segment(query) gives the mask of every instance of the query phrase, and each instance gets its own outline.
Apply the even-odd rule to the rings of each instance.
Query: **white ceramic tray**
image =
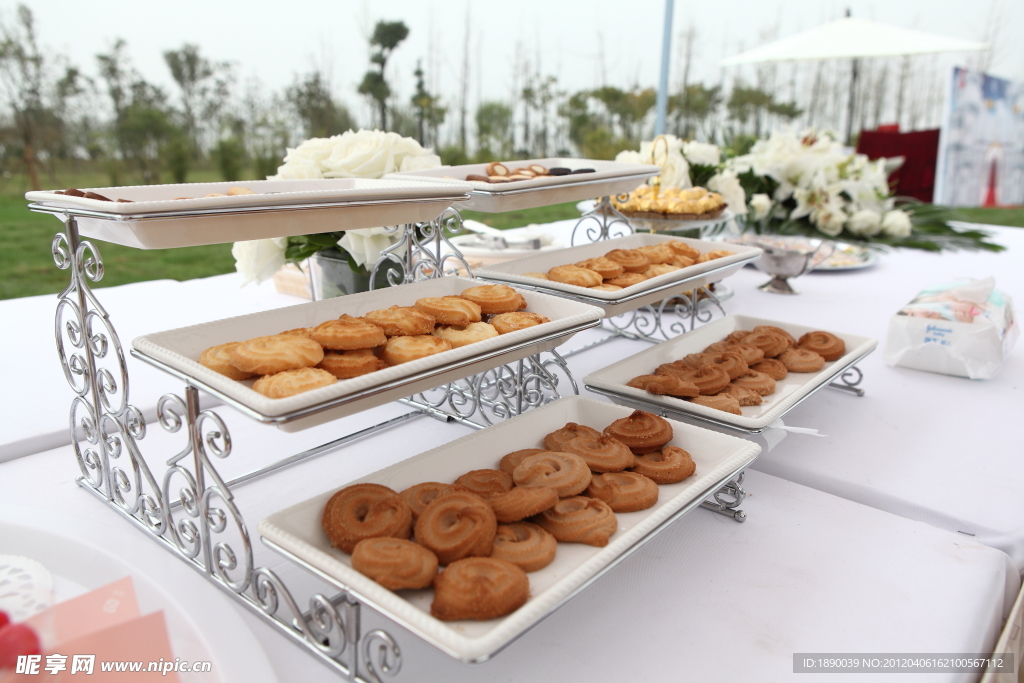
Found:
[[[657,165],[631,164],[609,161],[563,158],[546,158],[501,162],[511,170],[537,163],[547,168],[562,167],[573,169],[592,168],[595,172],[560,176],[545,176],[533,179],[498,184],[475,181],[469,182],[473,192],[468,200],[459,203],[458,208],[494,213],[544,206],[630,192],[661,171]],[[468,174],[486,175],[487,163],[455,166],[447,166],[435,169],[388,174],[387,178],[401,178],[442,182],[464,182]]]
[[[733,331],[744,329],[749,330],[758,325],[772,325],[782,328],[797,338],[805,333],[822,328],[739,315],[730,315],[688,333],[661,343],[591,374],[583,379],[587,389],[606,395],[617,403],[640,408],[668,417],[691,418],[751,433],[761,432],[803,400],[832,381],[875,349],[878,341],[867,337],[828,330],[842,339],[846,345],[846,354],[837,360],[828,362],[817,373],[789,373],[785,379],[777,382],[775,393],[764,397],[762,405],[742,407],[740,416],[699,405],[677,398],[652,394],[626,385],[629,380],[639,375],[652,373],[659,365],[681,359],[688,354],[700,352],[712,343],[720,341]]]
[[[742,266],[759,258],[763,250],[754,247],[665,235],[635,234],[622,237],[534,255],[483,267],[475,272],[479,278],[503,282],[587,303],[602,308],[606,317],[618,315],[664,299],[668,296],[710,283],[720,281],[738,271]],[[658,276],[618,291],[602,291],[524,276],[528,272],[546,272],[553,266],[575,263],[590,258],[601,256],[614,249],[631,249],[676,240],[683,241],[704,252],[719,249],[733,251],[733,255],[694,265]]]
[[[597,324],[602,312],[594,307],[528,291],[522,292],[528,303],[527,310],[551,318],[550,322],[510,333],[392,367],[284,399],[270,399],[250,389],[253,380],[234,381],[197,363],[201,351],[214,345],[278,333],[290,329],[313,326],[346,313],[355,316],[393,305],[411,306],[418,298],[455,295],[481,282],[457,277],[446,277],[241,316],[147,335],[133,340],[133,355],[175,374],[262,421],[279,424],[284,431],[297,431],[389,402],[558,346],[578,331]]]
[[[690,452],[697,466],[696,474],[680,483],[659,486],[659,501],[654,507],[635,513],[617,513],[618,528],[605,548],[573,543],[559,543],[555,561],[544,569],[529,574],[531,597],[522,608],[503,618],[484,621],[441,622],[428,614],[433,590],[391,592],[351,568],[349,556],[331,547],[320,525],[324,503],[340,486],[261,520],[258,532],[273,544],[338,585],[354,591],[359,598],[450,655],[466,662],[484,661],[530,629],[671,522],[697,504],[757,457],[761,447],[748,441],[690,425],[673,422],[674,437],[671,443]],[[570,421],[601,429],[632,411],[610,404],[572,396],[479,431],[350,483],[377,482],[398,491],[423,481],[450,482],[469,470],[496,467],[501,456],[514,450],[540,446],[543,436]]]
[[[83,188],[113,199],[130,199],[130,203],[108,202],[56,194],[52,191],[29,192],[25,195],[34,210],[76,215],[81,235],[136,248],[153,249],[202,245],[429,221],[434,219],[455,201],[466,197],[472,186],[466,183],[440,184],[405,180],[344,179],[250,181],[99,188]],[[203,197],[210,193],[225,193],[232,187],[244,187],[258,194],[221,197]]]

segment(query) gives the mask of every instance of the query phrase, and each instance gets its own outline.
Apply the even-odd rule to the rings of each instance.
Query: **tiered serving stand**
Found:
[[[219,237],[210,227],[229,219],[238,230],[240,217],[262,227],[259,237],[283,234],[369,227],[366,217],[387,209],[389,217],[410,216],[393,227],[399,242],[384,253],[373,270],[386,269],[389,282],[395,285],[451,275],[468,266],[447,238],[461,230],[461,219],[451,203],[469,201],[484,191],[453,183],[449,191],[428,198],[359,200],[326,197],[261,205],[168,208],[156,213],[134,214],[125,206],[76,207],[51,196],[31,196],[30,210],[53,214],[65,224],[51,244],[56,267],[69,272],[70,283],[58,296],[54,333],[63,371],[74,393],[68,423],[81,474],[77,483],[230,596],[349,681],[376,681],[397,675],[402,665],[401,648],[386,630],[361,630],[360,610],[374,607],[357,592],[308,565],[303,566],[338,591],[312,594],[303,606],[274,570],[257,563],[248,525],[235,500],[234,488],[311,457],[426,414],[444,422],[458,422],[478,429],[557,399],[566,390],[579,391],[563,357],[554,351],[527,355],[517,348],[439,367],[417,377],[396,380],[383,388],[392,392],[437,378],[442,385],[401,400],[415,410],[226,481],[214,463],[232,455],[232,440],[223,418],[199,402],[202,389],[258,421],[285,426],[338,407],[330,402],[285,414],[265,415],[191,375],[135,348],[131,354],[176,376],[185,383],[183,395],[165,394],[157,404],[157,422],[166,432],[182,434],[185,443],[156,470],[144,456],[141,444],[150,426],[129,399],[129,379],[124,349],[108,314],[91,288],[105,273],[100,251],[89,236],[148,249],[147,239],[178,241],[168,247],[231,241],[239,236]],[[577,184],[570,192],[519,192],[516,202],[553,203],[622,192],[650,174]],[[661,322],[666,310],[685,312],[692,326],[701,321],[698,285],[685,278],[657,290],[657,295],[685,301],[656,306],[657,326],[666,337],[674,331]],[[700,497],[715,496],[704,506],[742,521],[742,468],[730,472]],[[544,341],[552,346],[599,322],[594,319],[550,334]],[[623,557],[687,511],[687,506],[637,542]],[[633,322],[637,335],[613,328],[613,335],[657,341]],[[602,222],[599,240],[612,236],[610,222]],[[590,580],[567,596],[553,610],[590,584]],[[722,308],[709,290],[705,297]],[[347,399],[358,408],[361,396]],[[172,187],[169,197],[185,193]],[[437,218],[422,220],[423,211]],[[204,191],[224,191],[210,185]],[[444,379],[464,373],[460,380]]]

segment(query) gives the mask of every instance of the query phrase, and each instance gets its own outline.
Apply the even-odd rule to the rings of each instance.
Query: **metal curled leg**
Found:
[[[701,503],[701,507],[729,517],[740,523],[746,521],[746,515],[743,511],[738,509],[745,499],[746,493],[742,486],[744,475],[741,471],[736,479],[730,481],[724,485],[713,494],[713,500],[706,500]]]
[[[837,381],[832,382],[827,386],[840,390],[852,393],[860,397],[865,396],[865,391],[857,386],[863,381],[863,373],[856,365],[844,371]]]

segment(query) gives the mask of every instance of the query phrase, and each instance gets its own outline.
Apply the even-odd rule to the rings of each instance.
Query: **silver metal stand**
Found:
[[[865,396],[865,391],[858,386],[863,379],[863,372],[856,366],[852,366],[844,371],[837,381],[831,382],[828,386],[835,389],[852,393],[860,397]]]
[[[702,508],[730,517],[739,523],[746,521],[746,514],[738,508],[743,502],[746,496],[746,491],[742,487],[745,472],[741,472],[738,476],[717,490],[713,495],[713,500],[706,500],[701,503]]]

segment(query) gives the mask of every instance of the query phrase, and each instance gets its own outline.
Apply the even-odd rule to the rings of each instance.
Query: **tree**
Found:
[[[697,127],[711,119],[722,104],[723,99],[720,86],[707,87],[700,83],[687,85],[678,95],[669,98],[669,111],[674,117],[676,121],[676,135],[685,139],[692,139],[695,135]],[[711,138],[710,130],[704,130],[705,137]]]
[[[495,158],[507,158],[511,153],[511,140],[513,112],[511,107],[503,102],[490,101],[481,103],[477,109],[475,116],[477,130],[478,158],[482,161],[489,161]]]
[[[163,56],[175,82],[181,90],[181,101],[183,121],[183,127],[193,147],[193,154],[198,157],[202,152],[202,128],[217,120],[229,97],[232,78],[229,64],[212,62],[202,56],[197,45],[185,44],[180,50],[164,51]]]
[[[0,77],[11,112],[18,141],[22,148],[22,155],[32,190],[40,189],[37,166],[37,147],[44,126],[52,123],[52,111],[48,111],[44,103],[45,90],[47,85],[46,61],[37,43],[33,14],[25,5],[18,5],[15,24],[0,23]]]
[[[368,96],[377,105],[381,130],[387,130],[387,101],[391,94],[391,90],[386,80],[385,74],[386,64],[393,51],[408,36],[409,30],[402,21],[393,22],[379,21],[376,25],[369,44],[375,49],[370,58],[370,62],[378,67],[377,71],[371,70],[367,71],[358,89],[359,93]]]
[[[426,90],[423,71],[419,60],[414,74],[416,78],[416,91],[410,100],[416,113],[418,132],[418,139],[421,145],[427,146],[427,131],[433,131],[433,144],[436,144],[436,131],[439,125],[444,122],[447,109],[440,104],[440,99]]]
[[[322,73],[317,71],[297,79],[286,91],[286,97],[296,115],[302,124],[306,137],[326,137],[346,131],[353,127],[353,119],[344,105],[334,100],[330,87]]]

